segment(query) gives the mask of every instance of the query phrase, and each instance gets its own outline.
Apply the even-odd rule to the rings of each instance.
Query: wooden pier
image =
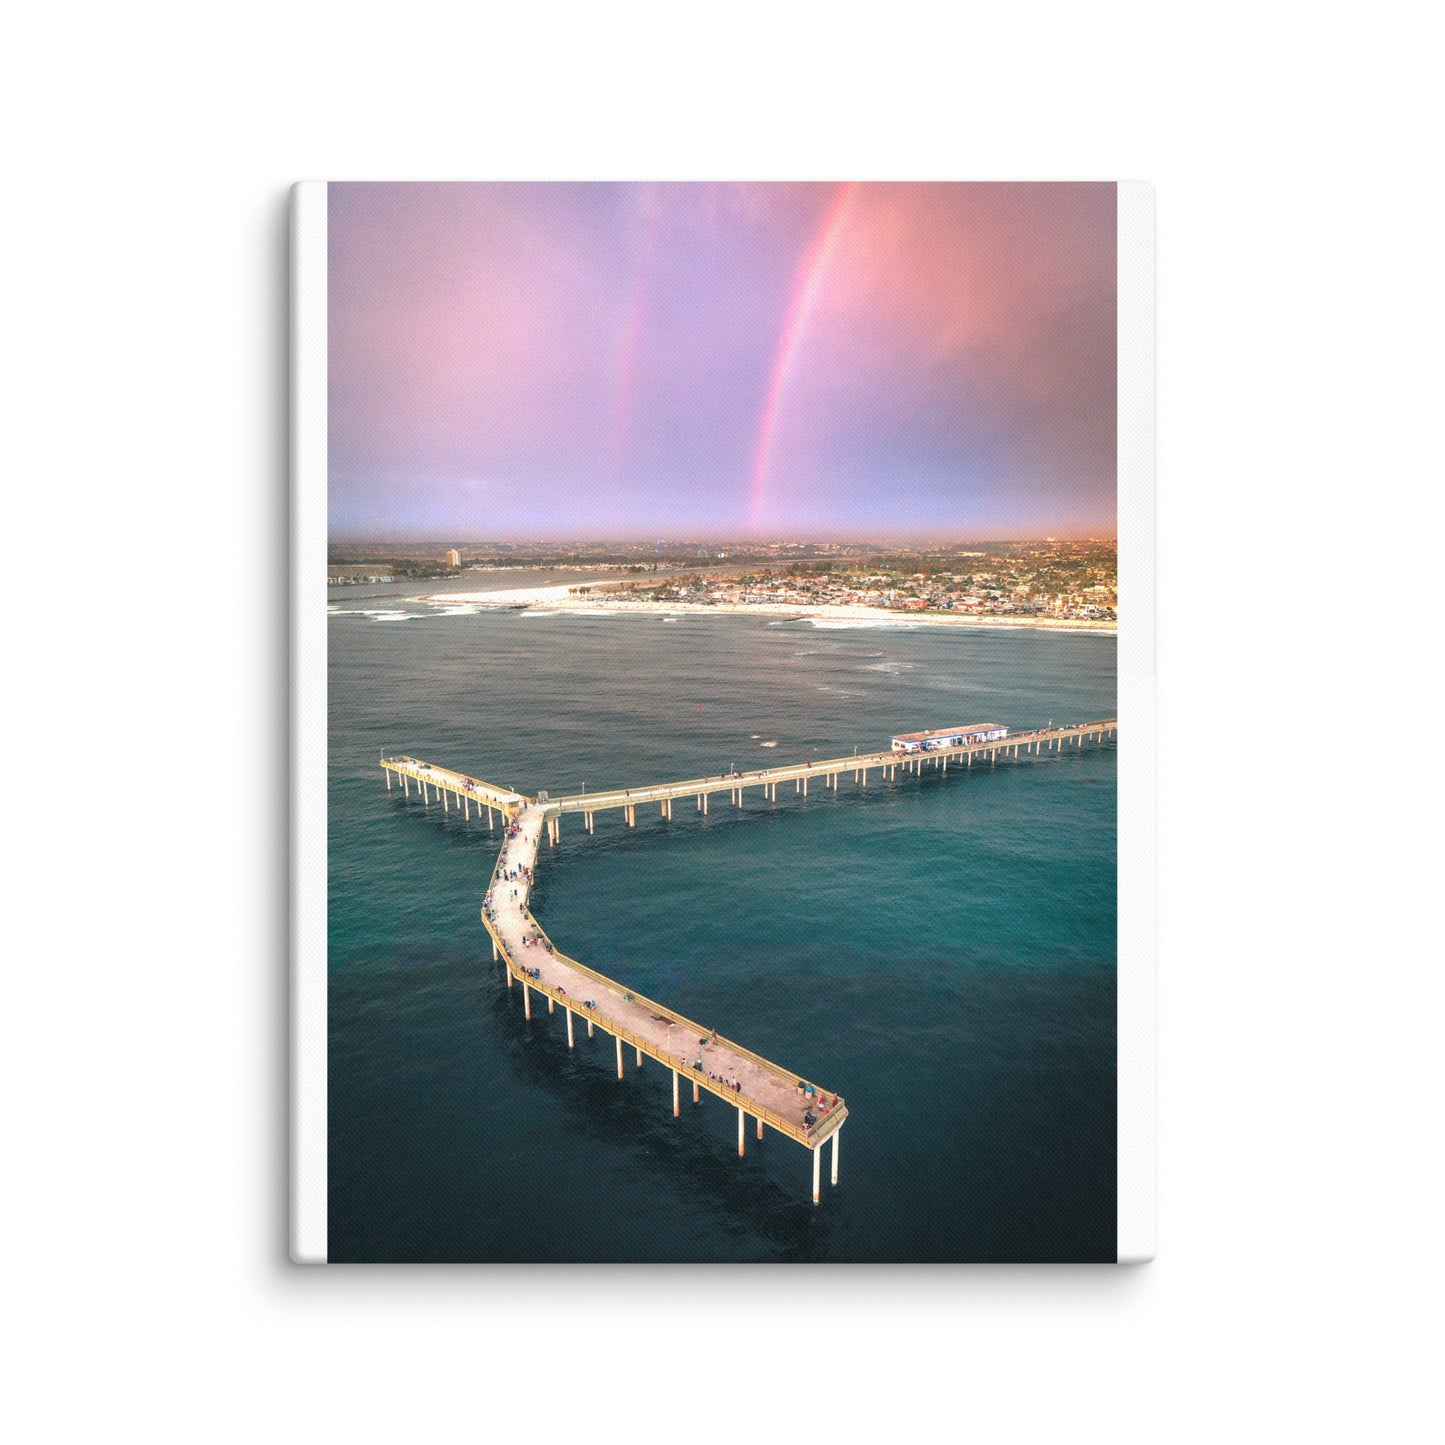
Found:
[[[614,1039],[618,1080],[625,1078],[628,1054],[638,1070],[648,1058],[670,1073],[673,1115],[680,1115],[683,1083],[690,1084],[694,1105],[705,1090],[737,1110],[738,1154],[745,1155],[749,1119],[760,1141],[767,1126],[811,1151],[813,1201],[819,1203],[822,1150],[832,1140],[830,1182],[838,1184],[840,1130],[849,1113],[843,1099],[669,1008],[637,994],[585,964],[559,952],[528,909],[528,899],[544,828],[552,845],[558,843],[563,813],[581,813],[590,834],[595,812],[623,808],[628,826],[635,825],[638,804],[657,803],[662,817],[671,818],[673,801],[694,798],[697,812],[706,814],[710,796],[726,791],[733,806],[742,807],[745,789],[760,788],[769,801],[776,801],[778,784],[792,782],[795,793],[806,796],[812,778],[835,790],[845,775],[865,789],[870,771],[889,781],[930,766],[946,773],[950,760],[967,769],[975,763],[1082,746],[1117,734],[1117,719],[1016,733],[998,741],[905,754],[879,752],[593,794],[530,797],[411,757],[382,757],[388,789],[398,783],[409,797],[414,782],[424,802],[460,807],[465,818],[486,811],[490,828],[500,813],[505,837],[480,911],[497,959],[503,961],[509,986],[521,985],[525,1018],[531,1019],[534,993],[553,1016],[561,1005],[571,1049],[580,1022],[591,1039],[597,1028]]]

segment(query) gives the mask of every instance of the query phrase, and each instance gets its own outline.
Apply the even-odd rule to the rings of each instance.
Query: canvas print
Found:
[[[1120,708],[1120,641],[1150,603],[1121,585],[1121,188],[1113,183],[337,183],[306,188],[297,257],[298,774],[314,767],[325,808],[300,817],[297,1019],[298,1258],[344,1261],[852,1262],[1111,1261],[1127,1256],[1121,1223],[1120,774],[1132,741]]]

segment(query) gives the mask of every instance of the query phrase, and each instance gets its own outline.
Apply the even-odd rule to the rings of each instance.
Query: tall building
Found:
[[[461,557],[458,549],[450,549],[446,554],[446,561],[449,566],[456,567],[460,567],[461,563]]]

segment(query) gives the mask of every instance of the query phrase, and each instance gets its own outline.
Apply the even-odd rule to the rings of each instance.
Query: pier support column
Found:
[[[760,1142],[764,1136],[764,1123],[762,1117],[758,1116],[756,1122],[756,1137]]]
[[[489,831],[491,831],[494,827],[494,816],[492,808],[489,803],[487,810]]]
[[[704,815],[707,815],[709,810],[709,795],[705,792],[702,796],[702,810]]]
[[[450,789],[441,789],[444,807],[444,812],[449,812],[449,803]]]
[[[817,1205],[820,1200],[820,1150],[817,1146],[812,1149],[813,1157],[813,1202]]]
[[[499,956],[498,944],[493,936],[492,943],[492,953],[493,961],[497,961]]]
[[[809,779],[806,775],[802,780],[803,786],[803,796],[806,797],[808,792],[808,785]]]
[[[409,798],[409,781],[407,775],[402,774],[401,779],[403,783],[404,796]]]
[[[390,791],[392,787],[392,775],[390,769],[384,769],[386,780],[387,789]]]
[[[836,1186],[838,1179],[839,1143],[841,1132],[841,1125],[832,1135],[831,1183]]]
[[[531,1016],[530,1011],[530,988],[524,981],[523,985],[524,999],[524,1017],[529,1020]]]
[[[593,1037],[593,1032],[594,1026],[592,1017],[589,1015],[587,1022],[587,1030],[589,1039]]]
[[[465,797],[463,798],[464,814],[464,821],[469,821],[469,800]]]
[[[569,1008],[566,1009],[567,1019],[567,1036],[569,1049],[574,1048],[574,1034],[573,1011]]]
[[[678,1071],[674,1069],[672,1073],[673,1111],[674,1118],[679,1117],[680,1112],[679,1095],[679,1078]]]
[[[867,775],[868,771],[866,767],[861,770],[861,784],[862,788],[866,789],[867,783]]]
[[[548,1007],[549,1016],[555,1013],[555,1001],[551,994],[547,995]]]
[[[739,1157],[745,1157],[745,1112],[739,1105],[738,1110],[738,1151]]]
[[[640,1047],[635,1048],[636,1058],[636,1063],[639,1070],[642,1065],[643,1059],[643,1055]]]
[[[693,1084],[693,1101],[695,1105],[700,1101],[700,1092],[699,1085],[695,1077],[694,1079]]]
[[[619,1036],[615,1036],[616,1050],[617,1075],[620,1080],[624,1078],[624,1071],[622,1051],[622,1042]]]

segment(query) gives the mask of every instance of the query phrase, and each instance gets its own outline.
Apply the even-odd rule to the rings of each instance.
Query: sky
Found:
[[[1114,537],[1116,526],[1116,194],[1114,184],[894,183],[360,183],[329,186],[329,521],[332,540],[758,539]]]

